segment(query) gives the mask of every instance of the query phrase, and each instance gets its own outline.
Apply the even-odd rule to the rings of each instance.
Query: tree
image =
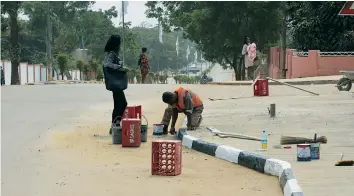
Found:
[[[76,62],[76,68],[79,70],[80,74],[80,79],[82,80],[81,74],[84,68],[85,63],[83,62],[85,61],[79,60],[77,61]]]
[[[157,6],[157,2],[150,1],[146,3],[148,9],[146,13],[148,18],[156,18],[162,21],[165,31],[176,30],[183,29],[184,35],[198,45],[198,49],[202,51],[205,55],[205,59],[213,62],[217,62],[225,68],[230,66],[235,70],[237,80],[241,79],[241,71],[238,67],[238,61],[240,57],[244,36],[248,35],[251,39],[257,43],[257,48],[263,50],[265,45],[269,42],[274,42],[279,39],[279,35],[281,23],[281,2],[207,2],[197,1],[193,2],[181,1],[166,1],[162,3],[164,9]]]
[[[287,2],[289,17],[288,21],[293,40],[292,46],[297,49],[302,50],[310,50],[335,51],[354,51],[354,35],[353,31],[354,27],[354,17],[346,16],[339,16],[338,14],[345,2],[337,1],[327,1],[319,2],[305,1],[303,2]]]
[[[10,55],[11,63],[11,85],[18,85],[20,82],[19,83],[18,65],[19,67],[20,53],[21,53],[19,43],[19,32],[20,30],[18,24],[18,13],[20,9],[22,2],[18,1],[5,1],[7,2],[2,1],[1,4],[1,8],[2,6],[3,13],[7,13],[9,16],[9,24],[11,31],[11,39],[10,43],[11,43],[9,55]]]
[[[62,54],[59,54],[57,58],[58,66],[59,69],[62,76],[62,80],[64,80],[64,75],[67,70],[68,62],[68,55],[66,54],[60,53]]]
[[[94,72],[95,74],[96,77],[97,75],[98,64],[97,61],[95,59],[91,59],[89,62],[90,70]]]

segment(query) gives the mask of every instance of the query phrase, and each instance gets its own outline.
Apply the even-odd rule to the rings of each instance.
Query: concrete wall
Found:
[[[346,56],[342,55],[334,56],[321,56],[320,51],[318,50],[309,50],[307,56],[299,56],[293,53],[296,51],[288,48],[286,51],[286,67],[287,71],[286,78],[312,77],[318,76],[339,75],[341,70],[354,70],[354,56]],[[268,76],[275,78],[281,78],[281,70],[279,61],[280,57],[280,47],[272,47],[269,54],[268,69]]]
[[[26,62],[20,62],[19,67],[18,69],[19,73],[20,84],[23,85],[29,83],[36,83],[40,82],[47,81],[48,75],[49,74],[47,69],[44,65],[40,64],[29,64]],[[6,60],[1,60],[1,65],[4,69],[5,85],[10,85],[11,83],[11,73],[12,69],[11,66],[11,62]],[[71,74],[73,79],[81,80],[80,75],[78,70],[73,70],[69,72]],[[61,80],[61,76],[60,74],[58,79],[56,76],[56,72],[54,71],[55,73],[53,77],[53,80]],[[65,75],[64,80],[67,80]]]

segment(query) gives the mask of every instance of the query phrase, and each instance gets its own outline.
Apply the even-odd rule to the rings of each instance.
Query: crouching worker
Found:
[[[172,135],[176,134],[175,125],[178,118],[178,113],[184,113],[187,117],[188,122],[187,123],[187,130],[194,130],[199,127],[202,120],[202,116],[201,115],[203,111],[204,107],[203,108],[203,103],[198,95],[187,89],[181,87],[173,92],[163,92],[162,99],[164,103],[168,104],[168,106],[165,110],[163,118],[161,123],[164,125],[163,135],[168,133],[168,128],[171,118],[172,118],[170,133]]]

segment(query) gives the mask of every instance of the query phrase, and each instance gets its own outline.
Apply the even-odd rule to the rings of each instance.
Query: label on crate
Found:
[[[134,124],[131,124],[130,126],[129,135],[129,139],[130,143],[134,143],[135,139],[134,141],[134,128],[135,128]]]
[[[124,118],[129,118],[128,113],[129,115],[129,110],[127,109],[125,109],[124,114]]]

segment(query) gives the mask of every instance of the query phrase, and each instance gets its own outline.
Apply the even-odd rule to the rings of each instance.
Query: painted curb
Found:
[[[255,170],[259,172],[278,177],[280,186],[283,192],[284,196],[305,196],[295,177],[292,170],[290,163],[285,161],[269,158],[263,155],[258,154],[246,151],[223,145],[207,142],[197,138],[188,135],[186,125],[186,118],[182,124],[177,134],[177,138],[182,141],[182,145],[188,148],[225,160]]]
[[[313,81],[286,81],[287,84],[294,85],[316,85],[333,84],[337,84],[338,82],[338,80],[315,80]],[[211,82],[207,84],[214,85],[234,85],[239,86],[250,85],[253,83],[251,82]],[[282,84],[275,82],[269,82],[268,85],[282,85]]]

